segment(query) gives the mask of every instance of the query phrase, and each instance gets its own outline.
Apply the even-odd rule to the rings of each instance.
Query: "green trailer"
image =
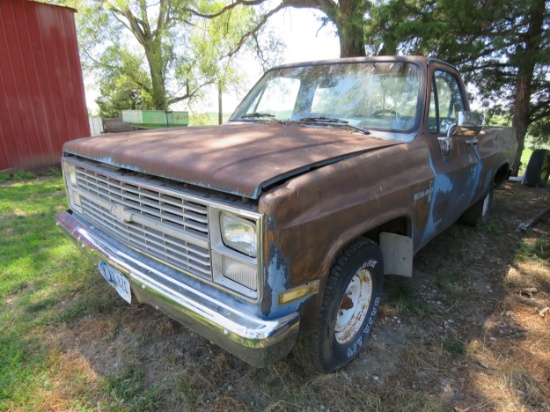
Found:
[[[123,122],[127,123],[136,128],[145,129],[188,126],[189,122],[188,112],[184,111],[172,111],[150,110],[122,110],[122,118]]]

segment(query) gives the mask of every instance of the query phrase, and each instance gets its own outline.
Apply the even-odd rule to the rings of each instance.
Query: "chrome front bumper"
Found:
[[[143,255],[136,257],[136,253],[107,240],[106,236],[99,235],[90,225],[68,212],[58,214],[56,220],[57,224],[71,240],[75,242],[92,260],[96,264],[102,261],[106,261],[126,276],[130,283],[133,296],[140,302],[149,304],[164,312],[212,342],[254,366],[261,367],[269,365],[287,355],[295,343],[299,326],[299,313],[292,313],[281,318],[272,320],[265,320],[239,310],[192,287],[169,276],[170,269]]]

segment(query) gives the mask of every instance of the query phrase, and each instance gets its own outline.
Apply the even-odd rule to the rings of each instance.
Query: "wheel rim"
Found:
[[[351,341],[360,330],[367,315],[370,306],[373,289],[372,275],[368,269],[360,269],[353,277],[349,283],[340,303],[336,319],[335,332],[336,341],[340,344],[345,344]]]

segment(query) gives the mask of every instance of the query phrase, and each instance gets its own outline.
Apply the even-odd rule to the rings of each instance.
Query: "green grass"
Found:
[[[82,262],[77,250],[66,240],[55,224],[55,214],[67,209],[63,182],[60,177],[50,177],[29,181],[15,181],[30,178],[30,174],[21,173],[12,179],[13,183],[0,185],[0,410],[9,410],[11,405],[33,404],[34,389],[43,386],[48,379],[49,363],[49,352],[40,336],[47,325],[60,321],[60,303],[85,288],[86,275],[90,270],[90,265]]]
[[[466,354],[466,348],[464,344],[461,340],[454,336],[450,337],[443,342],[443,348],[447,351],[453,356],[455,357],[462,356]]]
[[[520,166],[518,173],[519,176],[523,175],[527,166],[531,155],[534,149],[529,148],[525,147],[522,153],[521,159]]]
[[[0,174],[0,184],[9,181],[11,178],[11,176],[9,172],[5,171],[1,171]]]
[[[528,242],[522,239],[520,243],[519,253],[516,255],[516,259],[523,261],[530,258],[533,259],[550,260],[550,241],[547,237],[543,236],[532,242]]]
[[[201,113],[203,114],[195,113],[190,113],[189,118],[189,126],[198,126],[217,125],[219,124],[218,113],[210,112],[208,113]],[[228,121],[232,113],[223,113],[222,121],[224,122]]]

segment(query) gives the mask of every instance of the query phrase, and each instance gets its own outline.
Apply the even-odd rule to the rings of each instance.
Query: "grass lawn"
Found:
[[[69,310],[63,308],[74,296],[85,293],[92,267],[83,260],[79,251],[65,239],[54,223],[54,216],[67,208],[66,198],[62,179],[59,175],[0,185],[0,410],[49,410],[46,393],[61,381],[56,366],[57,349],[46,344],[45,335],[50,326],[64,324]],[[74,407],[80,402],[76,398]]]
[[[413,279],[388,277],[379,317],[371,338],[355,361],[331,375],[318,375],[304,370],[291,355],[267,369],[254,369],[150,307],[124,303],[76,247],[66,239],[55,225],[55,215],[68,208],[61,176],[34,177],[21,175],[19,180],[0,181],[0,411],[230,411],[237,410],[294,411],[308,410],[390,411],[550,411],[550,314],[545,315],[544,308],[550,306],[550,215],[526,233],[516,233],[517,225],[548,205],[550,198],[549,190],[526,188],[508,183],[496,192],[493,219],[489,225],[475,228],[454,225],[416,255]]]

